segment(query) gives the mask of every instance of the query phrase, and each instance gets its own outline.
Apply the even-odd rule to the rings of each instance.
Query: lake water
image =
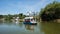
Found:
[[[12,22],[0,22],[0,34],[60,34],[60,24],[58,23],[39,23],[36,25],[27,25],[23,24],[23,22],[18,23]]]

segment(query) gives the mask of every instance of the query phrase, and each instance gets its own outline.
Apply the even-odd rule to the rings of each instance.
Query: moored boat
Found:
[[[34,17],[25,17],[24,20],[24,24],[36,25],[37,25],[37,22],[32,18]]]

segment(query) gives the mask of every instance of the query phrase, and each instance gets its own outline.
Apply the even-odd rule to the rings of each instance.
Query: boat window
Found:
[[[31,20],[29,19],[25,19],[25,21],[29,22]]]
[[[33,19],[30,20],[33,21]]]

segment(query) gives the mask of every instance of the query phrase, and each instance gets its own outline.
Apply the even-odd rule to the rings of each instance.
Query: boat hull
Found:
[[[25,22],[24,23],[24,24],[35,25],[37,25],[37,23]]]

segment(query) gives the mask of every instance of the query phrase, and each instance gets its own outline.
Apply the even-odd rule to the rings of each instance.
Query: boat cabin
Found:
[[[25,17],[24,19],[24,23],[27,24],[37,24],[33,17]]]

